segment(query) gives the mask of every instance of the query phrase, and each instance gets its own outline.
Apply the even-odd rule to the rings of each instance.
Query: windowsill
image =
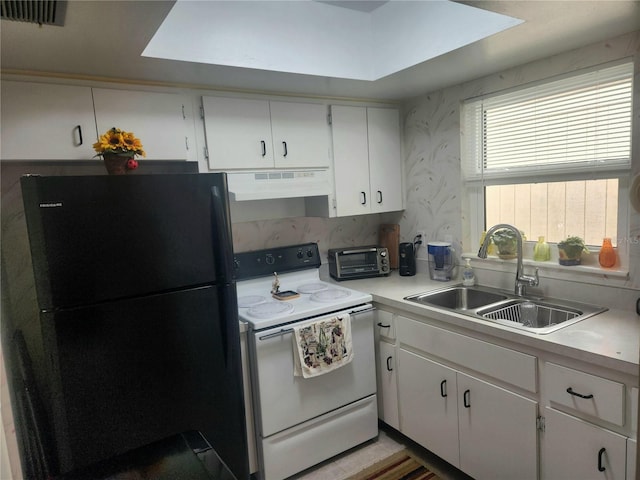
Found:
[[[583,264],[572,266],[564,266],[559,264],[557,260],[541,262],[526,258],[523,259],[523,264],[527,269],[527,273],[531,273],[529,269],[538,267],[540,277],[553,278],[560,280],[576,280],[578,276],[580,282],[589,283],[600,284],[609,279],[623,282],[628,279],[629,273],[627,268],[622,268],[617,265],[613,268],[603,268],[597,262],[597,255],[590,254],[586,261],[583,257]],[[476,253],[462,253],[462,259],[470,258],[472,266],[489,270],[510,272],[513,273],[517,260],[515,259],[508,260],[502,259],[496,256],[489,256],[485,259],[480,259]]]

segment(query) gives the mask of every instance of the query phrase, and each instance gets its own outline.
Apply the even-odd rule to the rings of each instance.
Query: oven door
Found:
[[[363,306],[324,316],[326,318],[348,312],[351,316],[351,329],[354,357],[349,364],[317,377],[305,378],[294,375],[293,340],[293,329],[289,326],[281,326],[270,329],[252,332],[252,370],[254,386],[256,423],[258,434],[263,438],[376,393],[373,321],[373,307],[368,304]],[[320,320],[324,317],[316,317],[312,321]],[[303,320],[300,325],[312,322]]]

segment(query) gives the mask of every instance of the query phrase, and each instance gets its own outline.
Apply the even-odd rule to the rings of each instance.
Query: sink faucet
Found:
[[[517,262],[515,284],[515,295],[522,296],[526,294],[526,286],[537,286],[539,283],[538,268],[535,269],[535,273],[533,276],[524,274],[523,269],[523,254],[522,237],[519,230],[515,227],[509,224],[496,224],[488,230],[478,253],[478,257],[485,259],[487,256],[487,249],[493,233],[497,230],[502,229],[508,229],[513,231],[516,237],[517,257]]]

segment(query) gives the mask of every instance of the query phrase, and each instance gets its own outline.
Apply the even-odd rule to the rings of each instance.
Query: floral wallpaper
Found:
[[[401,232],[425,231],[427,239],[423,239],[423,243],[430,241],[451,241],[457,252],[461,252],[462,228],[461,174],[459,129],[458,86],[453,88],[426,95],[406,105],[404,117],[404,154],[406,186],[406,209],[400,222]],[[426,258],[426,249],[420,249],[417,256]]]
[[[443,240],[452,241],[458,253],[472,250],[468,224],[469,204],[461,178],[460,127],[460,105],[463,100],[615,60],[626,58],[635,58],[635,75],[632,172],[637,175],[640,171],[640,81],[638,73],[640,69],[640,31],[571,51],[462,84],[408,100],[403,104],[404,120],[404,161],[406,184],[406,208],[399,223],[403,233],[424,229],[428,240]],[[618,240],[628,242],[630,249],[630,277],[622,286],[640,290],[640,214],[630,208],[630,236]],[[418,256],[426,258],[426,253],[423,249]]]

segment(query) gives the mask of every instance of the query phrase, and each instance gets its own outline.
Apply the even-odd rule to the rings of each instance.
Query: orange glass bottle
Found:
[[[604,238],[602,246],[600,250],[599,257],[599,264],[603,267],[609,268],[614,266],[616,262],[616,254],[614,249],[612,245],[611,238],[606,237],[608,238]]]

